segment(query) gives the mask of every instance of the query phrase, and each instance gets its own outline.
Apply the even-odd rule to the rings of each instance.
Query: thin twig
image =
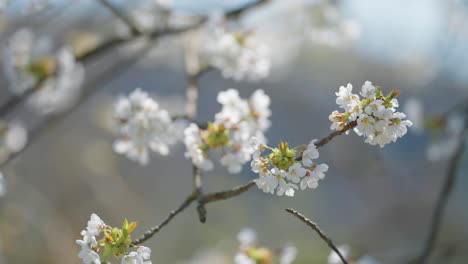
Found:
[[[191,193],[178,208],[170,212],[168,216],[158,225],[151,228],[143,234],[140,238],[136,239],[132,242],[132,245],[138,245],[143,243],[159,232],[161,228],[168,224],[173,218],[188,207],[191,203],[197,199],[197,194],[194,192]],[[243,193],[249,189],[256,183],[250,182],[244,185],[239,186],[229,190],[208,194],[202,197],[203,203],[207,203],[224,200],[237,196]]]
[[[300,220],[313,229],[329,247],[336,253],[344,264],[348,263],[346,259],[341,253],[329,237],[318,227],[316,223],[307,218],[303,215],[295,210],[291,208],[284,209],[289,213],[293,215]]]
[[[178,214],[187,208],[196,198],[196,195],[197,194],[193,193],[187,197],[178,208],[170,212],[168,216],[158,225],[151,228],[147,231],[139,238],[132,241],[132,245],[138,245],[143,243],[159,232],[161,228],[162,228],[166,225]]]
[[[434,248],[435,243],[437,239],[442,222],[444,211],[454,187],[456,182],[456,177],[457,171],[461,161],[466,145],[464,135],[466,131],[468,125],[468,121],[465,120],[465,129],[461,132],[459,140],[459,144],[456,150],[451,158],[449,162],[449,168],[435,206],[433,213],[428,236],[426,240],[424,248],[421,254],[414,262],[417,263],[424,264],[430,256]]]
[[[206,204],[218,201],[226,200],[233,197],[237,196],[245,192],[255,185],[255,182],[252,181],[248,183],[240,186],[238,186],[230,190],[217,192],[205,195],[204,194],[203,201]]]
[[[201,177],[201,172],[199,168],[193,165],[193,169],[194,187],[194,191],[196,194],[198,203],[197,210],[199,217],[199,219],[201,223],[205,223],[206,219],[207,211],[205,207],[205,203],[203,200],[203,195]]]
[[[123,22],[130,28],[132,35],[138,35],[142,33],[138,28],[132,19],[118,9],[107,1],[108,0],[99,0],[99,2],[109,10],[118,18]]]
[[[318,148],[321,147],[325,145],[337,136],[341,135],[344,133],[357,126],[357,121],[353,121],[347,124],[346,124],[342,130],[335,131],[323,138],[314,145]]]

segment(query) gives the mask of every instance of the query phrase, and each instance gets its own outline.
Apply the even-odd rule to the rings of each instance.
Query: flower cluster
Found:
[[[341,86],[336,94],[337,97],[336,102],[345,112],[341,113],[337,111],[333,111],[329,117],[332,123],[331,130],[343,130],[352,123],[349,122],[355,122],[354,126],[354,130],[358,135],[366,138],[365,142],[374,145],[378,145],[382,147],[387,144],[395,141],[407,133],[407,127],[411,126],[412,122],[405,119],[406,115],[401,112],[397,112],[396,109],[399,105],[396,98],[399,94],[399,90],[394,90],[384,96],[380,87],[372,85],[368,80],[362,87],[360,94],[363,98],[356,94],[351,93],[353,88],[350,83],[345,87]]]
[[[74,55],[68,47],[64,47],[58,50],[56,54],[50,51],[50,40],[43,38],[37,39],[31,31],[27,29],[21,29],[14,34],[9,40],[4,50],[4,69],[6,77],[10,85],[10,91],[16,95],[20,95],[29,90],[35,89],[35,94],[29,99],[29,104],[44,114],[63,111],[67,107],[74,102],[80,93],[82,83],[84,79],[84,68],[81,64],[76,62]]]
[[[206,48],[204,54],[211,65],[220,70],[225,78],[231,78],[235,80],[245,80],[254,81],[268,77],[271,65],[268,47],[260,42],[256,37],[254,32],[231,32],[223,28],[214,28],[212,33],[206,41]]]
[[[122,264],[130,263],[147,264],[151,264],[150,256],[151,252],[149,248],[142,246],[137,246],[135,251],[130,251],[130,247],[135,247],[131,245],[131,239],[130,234],[136,227],[136,222],[129,223],[127,220],[124,221],[121,229],[108,226],[96,214],[92,214],[87,224],[87,228],[80,233],[84,237],[80,240],[76,240],[76,242],[81,248],[78,257],[82,259],[83,263],[88,264],[94,263],[92,264],[110,263],[109,261],[112,256],[118,259],[121,259]]]
[[[266,248],[257,246],[257,239],[255,231],[247,228],[242,230],[238,235],[238,239],[240,243],[239,250],[234,259],[235,264],[255,264],[259,263],[266,264],[271,264],[273,260],[273,252]],[[291,264],[296,258],[297,250],[293,245],[287,244],[279,250],[277,252],[278,264]]]
[[[25,146],[27,142],[27,131],[23,126],[18,123],[12,122],[7,122],[0,120],[0,163],[4,162],[13,154],[22,150]]]
[[[318,181],[324,178],[325,174],[328,170],[328,165],[324,164],[317,164],[312,161],[319,157],[319,153],[315,144],[316,140],[312,140],[307,146],[300,146],[290,149],[287,142],[280,142],[277,148],[272,148],[261,144],[257,146],[251,162],[252,171],[259,174],[259,178],[254,180],[256,184],[262,191],[280,196],[284,195],[293,197],[296,190],[300,186],[301,190],[308,188],[314,189],[318,187]],[[270,155],[261,156],[266,149],[271,151]]]
[[[143,166],[149,162],[149,149],[162,155],[169,155],[169,146],[174,144],[179,140],[178,125],[173,121],[168,112],[160,107],[158,103],[154,100],[145,92],[138,88],[131,93],[126,97],[120,97],[115,104],[114,113],[120,136],[113,144],[114,151],[120,154],[125,154],[129,159],[140,162]]]
[[[193,123],[185,129],[184,134],[185,136],[184,140],[187,150],[186,157],[191,159],[194,165],[203,170],[210,170],[214,168],[213,163],[208,157],[208,149],[217,149],[221,150],[221,164],[227,167],[230,173],[238,173],[242,170],[242,165],[249,161],[255,150],[253,147],[253,140],[261,142],[265,142],[265,138],[264,133],[270,125],[269,117],[271,114],[269,107],[270,103],[270,98],[265,94],[263,90],[258,90],[253,93],[249,100],[240,98],[238,91],[233,89],[229,89],[218,94],[217,101],[223,106],[220,112],[215,115],[215,121],[208,124],[207,129],[200,129],[197,125]]]

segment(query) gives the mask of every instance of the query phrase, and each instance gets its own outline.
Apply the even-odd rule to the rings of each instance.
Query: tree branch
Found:
[[[316,223],[307,218],[303,215],[295,210],[291,208],[287,208],[286,211],[294,216],[300,220],[313,229],[328,246],[336,253],[344,264],[348,263],[346,259],[341,253],[329,237],[318,227]]]
[[[111,50],[116,47],[134,40],[144,34],[138,31],[138,34],[134,34],[134,37],[129,39],[124,39],[117,37],[106,41],[94,49],[77,57],[76,59],[85,63]],[[191,25],[178,28],[166,28],[161,30],[157,30],[147,35],[150,39],[154,40],[161,37],[180,34],[199,27],[205,23],[207,18],[200,18],[198,21]],[[11,96],[0,108],[0,118],[2,118],[15,109],[30,97],[33,93],[33,91],[25,93],[21,96]],[[226,13],[226,17],[230,19],[234,19],[244,12],[248,10],[266,3],[270,0],[260,0],[258,1],[247,5],[231,11],[231,12]]]
[[[424,248],[421,254],[414,262],[417,263],[424,264],[430,256],[434,248],[435,243],[437,239],[442,222],[444,211],[454,187],[456,182],[456,178],[457,170],[460,164],[466,145],[464,135],[466,131],[468,125],[468,121],[465,120],[465,127],[460,136],[459,140],[460,142],[456,150],[451,158],[449,162],[449,168],[435,206],[433,213],[428,236],[426,240]]]
[[[109,11],[123,22],[130,28],[132,35],[138,35],[142,33],[135,24],[133,20],[132,22],[132,19],[115,7],[106,0],[98,0],[102,5],[106,7]]]
[[[321,147],[325,145],[331,141],[331,140],[337,136],[341,135],[344,133],[357,126],[357,121],[352,121],[345,125],[343,129],[341,130],[335,131],[323,138],[315,144],[317,148]]]
[[[223,200],[226,200],[239,195],[245,192],[255,185],[255,182],[252,181],[248,183],[240,186],[238,186],[230,190],[217,192],[205,195],[203,198],[203,202],[206,203],[210,203]]]
[[[136,239],[132,242],[132,245],[138,245],[143,243],[159,232],[161,228],[168,224],[175,216],[187,208],[191,203],[197,199],[197,195],[195,191],[190,194],[178,208],[170,212],[168,216],[160,224],[156,226],[151,228],[143,234],[140,238]],[[254,181],[247,184],[233,188],[234,189],[227,190],[205,195],[200,198],[205,203],[209,203],[228,199],[239,195],[245,192],[255,185]]]
[[[192,193],[186,198],[178,208],[170,212],[166,219],[164,220],[158,225],[151,228],[147,231],[139,238],[132,241],[132,245],[138,245],[143,243],[152,237],[157,233],[166,225],[178,214],[187,208],[196,198],[196,193]]]

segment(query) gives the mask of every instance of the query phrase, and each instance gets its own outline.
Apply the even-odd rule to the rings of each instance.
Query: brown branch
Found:
[[[460,136],[459,140],[460,142],[456,150],[451,158],[449,162],[449,166],[448,171],[446,176],[441,190],[438,197],[433,213],[428,236],[426,240],[424,248],[421,254],[414,262],[422,264],[426,263],[432,252],[442,223],[444,211],[454,187],[456,182],[456,178],[457,170],[460,164],[466,145],[464,135],[466,131],[468,125],[468,121],[465,120],[465,127]]]
[[[135,24],[130,17],[129,17],[114,6],[111,4],[106,0],[98,0],[101,4],[107,8],[112,14],[118,18],[123,22],[130,28],[132,36],[133,35],[138,35],[142,33]]]
[[[151,228],[147,231],[140,237],[139,238],[132,241],[132,245],[138,245],[143,243],[152,237],[157,233],[161,230],[160,229],[167,225],[175,216],[187,208],[196,198],[196,193],[191,193],[178,208],[170,212],[168,216],[158,225]]]
[[[336,253],[344,264],[348,263],[346,259],[341,253],[329,237],[318,227],[316,223],[307,218],[303,215],[295,210],[291,208],[287,208],[286,211],[294,216],[300,220],[313,229],[328,246]]]
[[[151,228],[147,231],[140,237],[132,242],[132,245],[138,245],[143,243],[152,237],[159,232],[161,228],[168,224],[173,218],[188,207],[191,203],[197,199],[197,195],[194,190],[184,201],[178,208],[170,212],[168,216],[158,225]],[[202,197],[203,203],[209,203],[217,201],[225,200],[239,195],[245,192],[256,184],[254,182],[250,182],[246,184],[229,190],[227,190],[205,195]]]
[[[203,196],[203,199],[202,199],[205,204],[223,200],[226,200],[239,195],[245,192],[255,185],[255,182],[252,181],[244,185],[238,186],[230,190],[222,191],[209,194]]]
[[[357,126],[357,121],[352,121],[345,125],[343,129],[341,130],[335,131],[327,136],[323,138],[315,144],[317,148],[321,147],[325,145],[331,141],[331,140],[337,136],[341,135],[344,133]]]

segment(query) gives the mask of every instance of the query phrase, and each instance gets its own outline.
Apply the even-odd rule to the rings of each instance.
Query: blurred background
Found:
[[[360,254],[370,255],[384,263],[404,263],[418,255],[427,236],[432,211],[448,167],[444,138],[449,136],[424,129],[424,120],[442,114],[468,97],[468,1],[416,0],[281,1],[275,0],[258,6],[232,21],[237,27],[252,28],[271,50],[271,76],[258,82],[236,81],[224,78],[219,71],[213,70],[201,76],[198,121],[209,121],[220,108],[215,96],[222,90],[236,87],[244,98],[260,87],[271,97],[272,125],[266,134],[271,145],[286,139],[294,146],[330,134],[328,115],[337,108],[334,92],[342,85],[352,83],[357,91],[367,79],[385,90],[400,89],[399,103],[415,124],[406,136],[382,149],[365,143],[353,133],[337,138],[321,150],[320,160],[331,167],[317,190],[297,192],[294,198],[271,196],[255,188],[236,198],[208,205],[207,223],[200,224],[194,206],[184,212],[146,244],[152,251],[152,263],[231,263],[238,246],[236,235],[244,226],[257,230],[260,244],[277,249],[289,241],[299,249],[296,263],[326,263],[329,249],[312,231],[284,211],[288,206],[297,209],[316,222],[338,244],[347,244]],[[137,234],[158,223],[173,209],[178,206],[192,189],[191,163],[184,158],[184,144],[177,144],[169,156],[152,155],[149,165],[143,166],[113,152],[112,111],[114,99],[139,87],[146,90],[173,114],[184,112],[186,79],[184,52],[197,37],[198,29],[181,35],[164,37],[152,42],[147,53],[132,64],[144,45],[138,39],[113,48],[85,64],[86,75],[81,96],[71,109],[48,116],[41,115],[21,104],[1,118],[20,120],[30,132],[26,149],[0,167],[5,179],[5,193],[0,199],[0,263],[81,263],[77,256],[79,247],[75,244],[91,213],[96,213],[109,225],[119,225],[124,218],[138,221]],[[53,46],[70,45],[76,50],[92,48],[102,41],[125,33],[117,18],[97,0],[33,1],[10,1],[0,15],[0,44],[5,45],[17,29],[28,27],[38,36],[46,36],[53,40]],[[449,202],[431,263],[468,263],[468,257],[468,190],[468,158],[465,154],[458,169],[456,186]],[[198,1],[164,0],[165,12],[151,15],[171,14],[171,25],[179,26],[193,23],[193,19],[221,11],[227,12],[251,3],[255,0]],[[228,189],[255,179],[247,165],[241,174],[230,175],[218,164],[215,170],[203,175],[204,191],[209,192]],[[143,16],[149,1],[109,1],[121,10]],[[1,73],[0,104],[11,99],[6,76]],[[116,65],[127,66],[124,70],[105,72]]]

